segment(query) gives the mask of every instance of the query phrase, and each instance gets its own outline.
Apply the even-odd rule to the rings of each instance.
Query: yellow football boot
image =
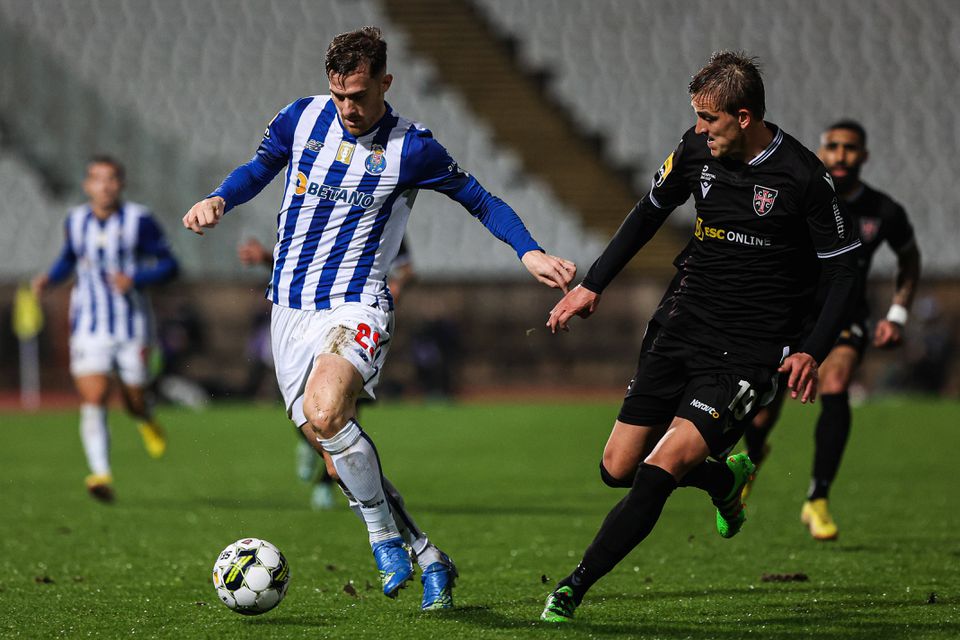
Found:
[[[85,483],[88,493],[95,499],[101,502],[108,503],[112,503],[115,497],[112,485],[112,476],[109,474],[91,474],[86,477]]]
[[[160,425],[153,421],[145,422],[138,424],[138,429],[142,437],[145,449],[152,458],[158,458],[162,457],[166,449],[167,444],[165,431]]]
[[[805,501],[801,513],[801,522],[807,526],[812,537],[817,540],[824,541],[835,540],[838,536],[838,528],[830,514],[828,508],[828,502],[826,498],[817,499]]]

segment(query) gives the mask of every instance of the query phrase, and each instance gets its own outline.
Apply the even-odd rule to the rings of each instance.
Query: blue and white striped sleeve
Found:
[[[302,98],[282,108],[267,126],[260,144],[254,156],[246,163],[238,167],[228,175],[218,188],[206,197],[221,196],[226,202],[225,212],[250,200],[262,191],[287,164],[290,158],[294,134],[299,117],[312,99]]]
[[[65,280],[71,275],[75,267],[77,261],[77,257],[71,241],[70,232],[70,222],[68,218],[64,225],[64,244],[60,253],[48,272],[47,276],[50,284],[56,284]]]
[[[144,215],[140,218],[137,233],[137,247],[138,263],[133,276],[134,284],[137,288],[167,282],[175,277],[179,268],[177,261],[173,255],[161,229],[151,215]]]
[[[428,130],[411,129],[405,142],[404,165],[400,182],[416,188],[424,188],[440,192],[461,204],[496,237],[511,246],[520,258],[529,251],[543,251],[539,244],[535,241],[516,212],[502,200],[491,194],[471,175],[463,171],[442,145],[434,139]]]

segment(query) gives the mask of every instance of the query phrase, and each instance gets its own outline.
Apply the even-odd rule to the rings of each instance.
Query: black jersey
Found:
[[[778,361],[788,349],[796,349],[813,302],[821,269],[818,260],[842,257],[844,266],[853,262],[850,252],[859,246],[857,229],[835,195],[832,178],[815,155],[775,125],[767,124],[775,135],[766,150],[748,162],[710,156],[705,134],[697,135],[692,127],[655,175],[650,193],[639,202],[605,251],[589,271],[582,285],[599,293],[669,214],[693,195],[696,213],[691,240],[674,262],[678,272],[656,312],[655,319],[669,331],[696,342],[734,352],[756,362]],[[832,344],[832,336],[812,354],[820,361]],[[636,230],[628,233],[631,217],[636,218]]]
[[[899,253],[907,249],[915,243],[914,231],[902,206],[886,194],[861,183],[860,188],[848,199],[842,200],[860,232],[861,248],[857,253],[857,272],[858,280],[855,299],[849,310],[849,322],[863,323],[871,315],[866,295],[866,284],[874,255],[885,241],[895,253]],[[813,316],[818,312],[825,299],[827,287],[822,278],[817,297],[817,303],[812,311]],[[816,317],[809,317],[808,324],[811,328]]]

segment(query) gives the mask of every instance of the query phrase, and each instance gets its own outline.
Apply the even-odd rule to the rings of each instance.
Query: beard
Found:
[[[860,166],[848,166],[843,168],[845,168],[847,172],[845,176],[839,177],[835,176],[833,172],[833,166],[829,170],[831,176],[834,181],[837,191],[842,193],[848,191],[859,182]]]

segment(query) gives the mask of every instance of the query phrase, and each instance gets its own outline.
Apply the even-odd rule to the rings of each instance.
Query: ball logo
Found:
[[[379,175],[386,169],[387,163],[385,157],[385,150],[381,145],[375,144],[371,148],[371,152],[367,157],[365,161],[365,168],[368,173],[375,175]]]
[[[307,190],[308,182],[306,177],[304,173],[298,171],[297,176],[297,184],[295,188],[295,195],[304,195]]]

